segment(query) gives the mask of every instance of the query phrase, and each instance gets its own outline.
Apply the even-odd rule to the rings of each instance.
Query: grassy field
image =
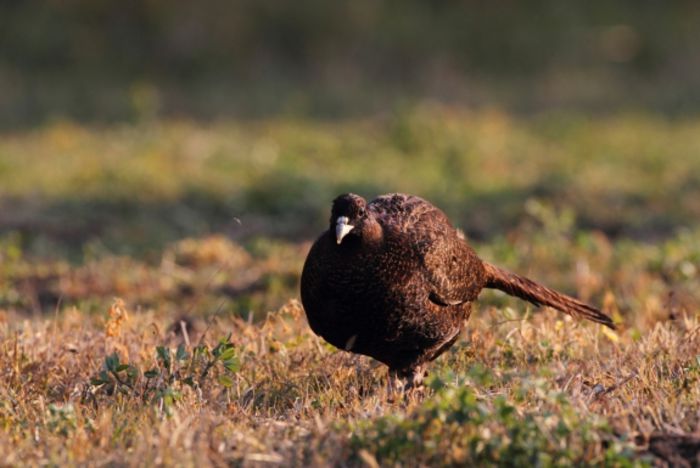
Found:
[[[473,113],[428,105],[363,120],[324,122],[291,119],[202,123],[172,121],[99,128],[59,121],[38,129],[0,135],[0,452],[8,465],[310,465],[371,466],[455,464],[530,465],[609,464],[624,467],[689,455],[673,443],[700,444],[689,435],[700,431],[700,119],[671,120],[649,115],[627,114],[596,119],[576,114],[550,114],[524,119],[490,109]],[[431,367],[425,390],[402,399],[387,395],[386,369],[369,359],[338,351],[311,334],[298,301],[299,273],[311,241],[326,225],[331,197],[347,189],[366,195],[405,190],[433,200],[466,232],[482,257],[601,306],[621,325],[616,333],[485,291],[460,341]]]

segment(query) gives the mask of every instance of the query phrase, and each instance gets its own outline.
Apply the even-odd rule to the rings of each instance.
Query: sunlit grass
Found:
[[[0,136],[0,227],[21,231],[25,247],[44,254],[69,248],[74,258],[99,249],[133,254],[151,250],[182,237],[217,231],[243,238],[270,236],[297,240],[311,238],[326,219],[329,199],[343,191],[351,190],[369,196],[396,190],[422,195],[442,207],[455,222],[475,237],[488,239],[521,221],[527,199],[543,200],[573,214],[576,227],[599,230],[609,235],[651,239],[667,236],[700,218],[700,121],[690,119],[676,122],[648,115],[590,118],[563,113],[522,119],[496,111],[467,112],[443,107],[427,106],[371,119],[331,122],[285,119],[245,122],[165,122],[105,128],[86,128],[62,121],[37,130]]]
[[[682,434],[697,432],[700,426],[700,229],[696,220],[700,209],[700,121],[672,122],[648,116],[609,117],[598,121],[569,115],[519,119],[495,111],[475,113],[428,107],[403,114],[361,121],[324,123],[288,120],[202,124],[173,122],[114,128],[85,128],[64,122],[0,139],[0,451],[8,464],[291,464],[295,465],[618,464],[650,462],[646,439],[651,433]],[[371,195],[396,189],[421,194],[433,200],[469,233],[480,256],[601,306],[620,326],[615,334],[489,291],[483,294],[459,342],[431,366],[426,389],[401,398],[388,394],[385,368],[370,359],[335,350],[310,332],[297,299],[299,274],[310,241],[326,225],[329,200],[342,189]]]

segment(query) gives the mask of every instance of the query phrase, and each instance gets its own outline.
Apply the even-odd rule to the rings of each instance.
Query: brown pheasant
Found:
[[[454,343],[471,311],[471,305],[484,287],[498,289],[538,305],[549,306],[575,317],[580,317],[614,328],[612,320],[596,308],[481,260],[467,243],[460,231],[453,227],[443,212],[419,197],[402,194],[383,195],[370,202],[355,194],[344,194],[333,200],[329,229],[320,236],[310,250],[303,269],[301,281],[301,298],[311,329],[333,345],[344,350],[370,356],[388,365],[391,371],[410,385],[418,384],[424,375],[424,365],[439,356]]]

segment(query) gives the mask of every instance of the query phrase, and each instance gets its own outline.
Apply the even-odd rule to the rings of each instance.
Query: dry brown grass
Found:
[[[697,453],[700,412],[700,137],[698,118],[671,120],[648,114],[593,118],[575,114],[520,118],[495,110],[477,112],[427,105],[375,119],[319,122],[282,118],[252,122],[161,122],[94,129],[60,121],[32,131],[0,135],[0,461],[12,465],[423,465],[465,464],[508,465],[630,464]],[[329,199],[345,189],[368,195],[397,190],[423,195],[447,211],[454,223],[479,240],[474,246],[483,258],[603,307],[621,324],[617,334],[489,292],[483,294],[460,341],[432,365],[425,392],[397,400],[386,393],[386,369],[366,358],[338,352],[311,334],[297,302],[299,273],[310,240],[326,223]]]
[[[632,276],[621,266],[608,273],[622,284],[635,283],[635,303],[645,304],[643,309],[625,310],[624,301],[609,290],[604,303],[623,325],[617,334],[547,311],[535,311],[517,303],[487,293],[459,343],[432,366],[429,384],[423,393],[397,399],[387,393],[384,368],[371,360],[335,350],[309,332],[300,304],[294,299],[255,321],[253,315],[230,313],[236,300],[236,281],[255,283],[251,278],[283,276],[298,269],[306,246],[288,245],[255,259],[238,246],[219,237],[181,242],[166,250],[160,263],[151,266],[133,259],[108,258],[77,268],[49,266],[41,273],[18,261],[12,286],[37,297],[51,284],[77,305],[57,305],[55,314],[27,316],[12,307],[2,311],[0,355],[0,450],[8,464],[168,464],[172,465],[345,464],[504,463],[515,460],[552,464],[639,461],[645,450],[644,436],[657,432],[684,434],[698,431],[700,414],[700,323],[696,311],[679,304],[671,318],[667,292],[650,273],[645,284],[640,271]],[[209,350],[229,334],[240,368],[228,373],[220,364],[191,386],[181,376],[159,386],[163,393],[143,395],[148,382],[143,373],[158,366],[157,346],[175,350],[181,343],[190,354],[199,343]],[[131,385],[110,392],[93,380],[113,352],[136,369]],[[619,245],[589,259],[612,262]],[[267,295],[276,282],[269,280],[253,294]],[[588,286],[598,298],[605,280]],[[126,303],[108,297],[120,292]],[[187,368],[187,359],[175,367]]]

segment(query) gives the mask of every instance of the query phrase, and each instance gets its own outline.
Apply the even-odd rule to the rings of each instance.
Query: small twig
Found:
[[[110,372],[114,377],[117,381],[118,383],[129,388],[131,390],[135,389],[134,388],[132,385],[125,381],[121,379],[117,372],[115,371],[110,371]]]
[[[184,320],[180,320],[180,326],[183,336],[185,343],[188,348],[190,348],[190,342],[187,330],[186,322]]]
[[[207,375],[209,371],[215,364],[217,361],[217,357],[212,360],[207,362],[207,364],[203,370],[200,376],[200,380],[204,380],[204,379]]]
[[[501,321],[494,324],[489,327],[492,329],[504,324],[514,322],[522,322],[526,320],[525,316],[522,318],[510,319]]]
[[[592,400],[599,400],[602,396],[610,394],[624,385],[632,379],[637,377],[637,373],[633,373],[628,376],[621,381],[607,388],[603,387],[601,390],[595,391],[592,396]],[[595,390],[597,386],[593,388]]]

